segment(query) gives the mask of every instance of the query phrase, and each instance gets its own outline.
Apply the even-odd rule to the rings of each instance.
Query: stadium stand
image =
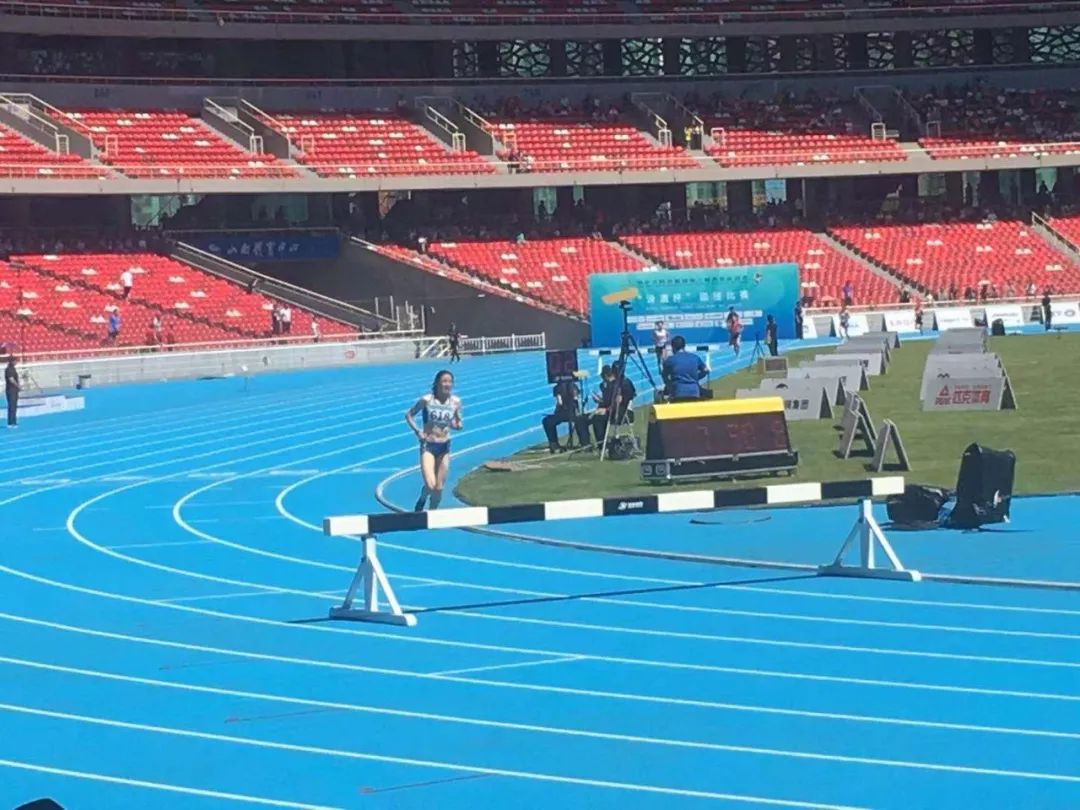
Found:
[[[1057,234],[1065,238],[1072,246],[1074,250],[1080,250],[1080,215],[1055,217],[1050,220],[1050,225]]]
[[[1058,292],[1080,290],[1080,266],[1052,248],[1030,227],[1019,221],[832,227],[831,233],[868,258],[888,267],[897,275],[941,299],[951,299],[979,289],[985,280],[989,297],[1012,298],[1023,294],[1032,283],[1039,292],[1049,287]]]
[[[713,142],[705,148],[706,153],[725,166],[776,165],[796,165],[832,163],[903,161],[907,156],[894,140],[872,138],[868,133],[870,124],[862,122],[853,105],[837,97],[808,94],[799,98],[792,96],[768,100],[715,97],[708,106],[713,110],[702,113]]]
[[[104,340],[107,312],[119,306],[124,323],[121,345],[149,345],[155,342],[149,327],[155,314],[164,316],[166,343],[220,342],[270,335],[270,313],[274,300],[164,256],[143,253],[117,254],[20,255],[12,258],[22,269],[16,271],[9,267],[8,284],[42,322],[99,343]],[[310,337],[312,314],[292,306],[292,336]],[[356,331],[346,324],[319,317],[321,334],[338,334]],[[121,300],[120,273],[130,269],[135,280],[130,300]]]
[[[652,234],[625,236],[621,240],[637,251],[666,266],[677,268],[717,267],[786,262],[797,262],[800,268],[803,297],[817,305],[840,302],[842,288],[848,281],[853,285],[855,304],[895,303],[899,293],[897,286],[889,280],[874,273],[861,263],[841,253],[810,231],[799,229],[743,232]]]
[[[568,115],[553,117],[532,117],[519,119],[497,118],[493,120],[494,136],[503,146],[497,156],[514,164],[519,171],[560,171],[583,170],[597,171],[662,170],[696,167],[697,163],[680,147],[662,147],[633,126],[616,120],[604,120]]]
[[[575,314],[584,315],[588,310],[587,276],[591,273],[641,270],[645,263],[616,246],[598,239],[574,238],[518,242],[506,241],[474,242],[437,242],[428,247],[431,255],[463,271],[480,276],[532,299],[547,302]]]
[[[9,177],[33,177],[61,179],[91,179],[108,177],[109,171],[103,167],[87,162],[77,155],[56,153],[12,130],[0,124],[0,176]]]
[[[407,176],[441,174],[473,174],[494,172],[496,167],[472,151],[453,152],[423,128],[394,112],[375,111],[371,112],[306,112],[294,114],[275,114],[271,125],[282,126],[286,135],[301,148],[295,159],[324,177],[355,177],[375,174]]]
[[[295,170],[278,162],[273,155],[252,153],[227,140],[198,119],[182,112],[156,111],[122,111],[85,110],[66,113],[80,125],[80,131],[88,132],[104,161],[131,177],[140,178],[175,176],[230,179],[296,177]]]
[[[1065,154],[1080,154],[1080,127],[1076,92],[1060,90],[1019,90],[978,84],[971,87],[946,89],[938,93],[929,91],[915,98],[915,106],[924,116],[928,132],[941,132],[920,138],[919,143],[934,158],[1014,157],[1036,153]]]

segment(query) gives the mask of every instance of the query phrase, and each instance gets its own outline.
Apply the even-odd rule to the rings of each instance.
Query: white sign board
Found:
[[[802,339],[814,339],[818,337],[818,333],[816,327],[815,322],[813,317],[805,317],[803,323]]]
[[[1005,328],[1016,328],[1025,326],[1021,306],[1014,304],[1000,304],[998,305],[987,305],[985,308],[986,320],[987,326],[992,325],[995,320],[1001,320]]]
[[[869,376],[879,376],[885,372],[884,358],[882,352],[867,352],[865,353],[850,353],[826,355],[815,355],[813,362],[816,365],[839,365],[844,366],[856,362],[863,366]]]
[[[849,313],[848,332],[848,337],[855,337],[869,333],[869,325],[867,316],[863,313]],[[839,315],[835,314],[831,316],[833,323],[833,331],[836,336],[842,336]]]
[[[933,315],[935,327],[938,331],[946,331],[953,329],[974,327],[974,321],[972,311],[967,308],[941,308],[933,310]]]
[[[919,331],[916,325],[915,318],[915,313],[913,309],[911,310],[896,310],[886,311],[883,313],[884,327],[883,331],[889,332],[910,333]]]
[[[1051,326],[1080,324],[1080,303],[1073,301],[1051,301],[1051,313],[1052,319]]]
[[[964,378],[954,377],[936,380],[934,385],[922,401],[922,410],[943,411],[999,410],[1016,408],[1016,402],[1007,376],[978,376],[980,372],[970,372],[971,376]]]

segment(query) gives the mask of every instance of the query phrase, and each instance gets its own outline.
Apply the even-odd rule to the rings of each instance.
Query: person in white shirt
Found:
[[[321,337],[321,333],[319,325],[317,320],[313,317],[311,321],[311,331],[314,343],[320,342]]]
[[[654,347],[654,352],[656,353],[658,366],[661,374],[663,373],[663,364],[668,354],[669,335],[663,321],[657,321],[652,334]]]
[[[127,300],[131,293],[133,286],[133,274],[130,269],[125,269],[121,274],[120,279],[123,290],[123,299]]]
[[[291,333],[292,316],[292,312],[290,307],[286,305],[282,306],[280,315],[283,333],[287,334]]]

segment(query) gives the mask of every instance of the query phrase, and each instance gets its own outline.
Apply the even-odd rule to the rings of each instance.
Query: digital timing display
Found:
[[[677,419],[658,423],[663,458],[695,458],[738,455],[767,452],[787,452],[790,448],[789,439],[784,413],[780,412],[737,414]]]
[[[548,382],[552,384],[563,381],[573,380],[579,369],[577,351],[573,349],[567,350],[555,350],[546,352],[546,361]]]

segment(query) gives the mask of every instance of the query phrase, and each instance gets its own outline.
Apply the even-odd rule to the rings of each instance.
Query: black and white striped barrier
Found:
[[[832,563],[818,568],[821,575],[830,575],[920,581],[920,572],[905,569],[873,516],[871,499],[904,493],[903,477],[880,477],[867,479],[818,483],[791,483],[739,489],[680,491],[629,497],[580,499],[495,507],[465,507],[431,511],[334,516],[324,519],[324,534],[331,536],[357,536],[363,538],[363,556],[342,605],[331,609],[329,617],[414,626],[417,617],[402,610],[377,557],[376,536],[383,533],[443,529],[458,529],[567,519],[692,512],[739,507],[811,504],[834,500],[855,499],[859,501],[859,518]],[[352,606],[359,587],[364,586],[364,608]],[[858,560],[854,563],[843,562],[857,540]],[[877,567],[877,549],[888,559],[889,567]],[[379,610],[380,592],[387,603],[388,611]]]

